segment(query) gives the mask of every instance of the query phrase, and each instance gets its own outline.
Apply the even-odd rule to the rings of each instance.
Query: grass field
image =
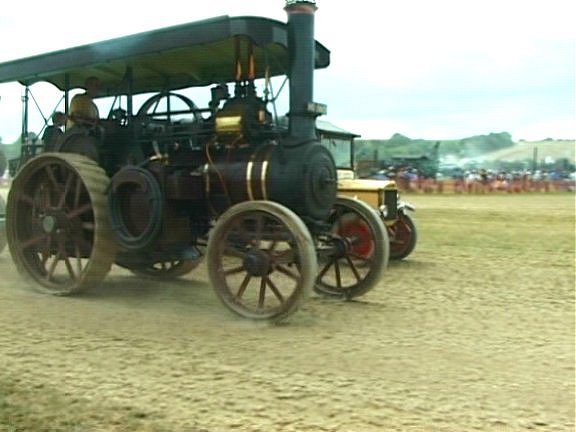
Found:
[[[501,431],[574,432],[575,379],[575,199],[573,194],[515,194],[511,195],[412,195],[404,197],[416,206],[415,219],[419,229],[419,241],[414,253],[406,261],[391,263],[381,283],[360,300],[349,303],[312,297],[286,326],[270,328],[230,317],[211,293],[204,266],[180,282],[164,284],[139,279],[116,267],[96,293],[72,299],[40,296],[23,287],[6,250],[0,257],[0,431],[215,431],[370,432],[392,431],[425,432]]]

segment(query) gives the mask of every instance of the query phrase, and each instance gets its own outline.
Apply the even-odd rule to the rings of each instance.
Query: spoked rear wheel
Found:
[[[8,197],[6,226],[8,243],[12,257],[20,273],[36,282],[36,287],[41,291],[57,295],[73,294],[100,283],[109,271],[116,254],[109,224],[106,190],[109,180],[103,170],[93,161],[82,155],[62,153],[46,153],[30,160],[19,172],[14,180]]]
[[[261,320],[282,321],[296,311],[311,290],[317,273],[317,261],[313,242],[307,228],[296,214],[282,205],[268,201],[248,201],[233,206],[221,216],[210,234],[207,251],[207,266],[210,279],[219,298],[230,309],[243,317]]]
[[[319,259],[320,270],[314,288],[317,293],[325,296],[348,299],[360,296],[371,290],[380,279],[387,266],[389,258],[389,241],[386,229],[379,217],[373,209],[363,202],[349,197],[338,197],[332,211],[329,221],[332,225],[332,239],[329,245],[328,253],[322,253]]]

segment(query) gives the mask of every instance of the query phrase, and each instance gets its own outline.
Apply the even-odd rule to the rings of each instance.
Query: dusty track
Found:
[[[359,301],[346,303],[314,297],[285,326],[273,327],[237,319],[218,302],[209,285],[204,265],[180,281],[162,284],[138,278],[116,266],[101,287],[79,297],[58,298],[37,294],[14,271],[8,250],[0,254],[0,430],[127,431],[336,431],[340,432],[401,431],[574,431],[574,200],[571,196],[408,197],[419,208],[415,218],[420,229],[420,244],[407,261],[391,265],[379,286]]]

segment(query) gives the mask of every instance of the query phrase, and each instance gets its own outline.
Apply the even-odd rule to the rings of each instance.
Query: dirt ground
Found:
[[[209,284],[204,265],[179,281],[164,284],[142,279],[116,266],[100,288],[78,297],[58,298],[35,293],[15,271],[7,249],[0,256],[0,431],[293,431],[297,432],[446,431],[574,431],[574,197],[569,195],[461,196],[412,196],[405,197],[418,207],[415,216],[420,236],[416,250],[406,261],[391,264],[379,286],[357,301],[343,302],[313,296],[287,325],[273,326],[239,319],[219,303]]]

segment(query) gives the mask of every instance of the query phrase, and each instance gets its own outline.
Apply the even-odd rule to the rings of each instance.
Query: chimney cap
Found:
[[[314,0],[286,0],[286,7],[289,7],[294,5],[303,4],[316,5],[316,1]]]

